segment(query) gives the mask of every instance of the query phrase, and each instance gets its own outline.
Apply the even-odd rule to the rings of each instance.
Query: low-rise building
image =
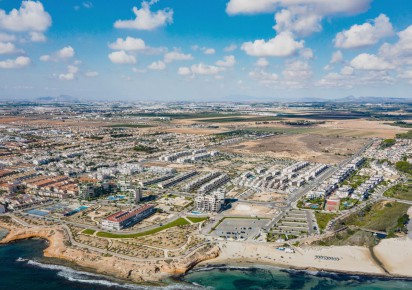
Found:
[[[134,209],[130,211],[120,211],[113,214],[105,218],[102,222],[102,228],[110,230],[119,230],[130,227],[137,223],[141,221],[145,218],[154,213],[155,211],[154,205],[148,204],[141,207]]]

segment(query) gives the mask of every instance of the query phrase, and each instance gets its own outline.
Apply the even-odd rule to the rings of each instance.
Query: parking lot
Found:
[[[266,219],[253,219],[231,218],[225,218],[212,233],[212,235],[223,238],[227,239],[240,240],[244,240],[251,239],[256,236],[259,232],[260,228],[266,224],[270,220]]]

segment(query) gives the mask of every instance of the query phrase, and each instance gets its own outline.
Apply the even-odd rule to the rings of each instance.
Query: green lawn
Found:
[[[387,190],[384,194],[384,196],[394,198],[412,201],[412,182],[408,182],[403,184],[398,184]]]
[[[187,219],[194,223],[197,223],[202,222],[209,219],[208,217],[187,217]]]
[[[337,214],[325,213],[320,212],[316,211],[315,210],[315,215],[319,228],[321,231],[325,230],[326,227],[330,220],[331,220],[337,216]]]
[[[151,230],[133,234],[116,234],[105,232],[99,232],[95,235],[99,237],[112,238],[134,238],[154,234],[156,233],[172,227],[179,226],[188,225],[189,223],[186,219],[182,218],[180,218],[176,220],[167,224],[160,226]]]
[[[90,229],[86,229],[82,231],[82,234],[91,235],[92,235],[97,231]]]

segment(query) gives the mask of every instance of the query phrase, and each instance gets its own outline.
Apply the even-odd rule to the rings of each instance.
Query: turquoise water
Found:
[[[287,289],[320,290],[326,289],[341,290],[352,289],[361,290],[377,290],[412,289],[412,281],[381,279],[370,277],[365,277],[345,275],[320,273],[307,273],[302,271],[284,270],[275,267],[243,268],[238,268],[222,266],[223,267],[198,269],[190,272],[184,277],[185,281],[209,287],[216,290],[268,290]]]
[[[44,240],[28,240],[19,242],[0,246],[0,290],[13,289],[48,290],[55,289],[64,290],[93,289],[104,290],[113,289],[160,290],[202,290],[206,289],[227,290],[237,289],[248,290],[295,289],[311,289],[315,290],[330,289],[354,289],[371,290],[412,289],[412,281],[396,280],[385,280],[364,277],[337,275],[312,275],[303,272],[289,271],[269,267],[261,268],[229,268],[225,267],[210,269],[211,268],[191,270],[187,275],[171,281],[167,286],[138,285],[112,279],[108,277],[87,272],[81,269],[74,269],[67,265],[55,265],[56,261],[41,257],[46,244]]]

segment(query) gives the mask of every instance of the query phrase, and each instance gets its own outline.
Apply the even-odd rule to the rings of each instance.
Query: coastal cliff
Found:
[[[196,265],[203,261],[215,258],[219,255],[220,251],[219,247],[215,246],[201,248],[197,251],[193,252],[184,258],[175,260],[171,259],[157,260],[134,261],[110,255],[102,254],[89,249],[72,246],[65,235],[65,231],[60,226],[46,227],[33,227],[27,228],[18,226],[18,225],[0,221],[0,226],[10,231],[4,239],[0,241],[0,244],[6,244],[14,241],[33,238],[39,238],[47,240],[49,243],[48,247],[44,250],[44,256],[52,258],[64,259],[79,266],[92,269],[98,273],[113,276],[125,280],[136,282],[155,282],[160,281],[170,276],[183,274]]]

